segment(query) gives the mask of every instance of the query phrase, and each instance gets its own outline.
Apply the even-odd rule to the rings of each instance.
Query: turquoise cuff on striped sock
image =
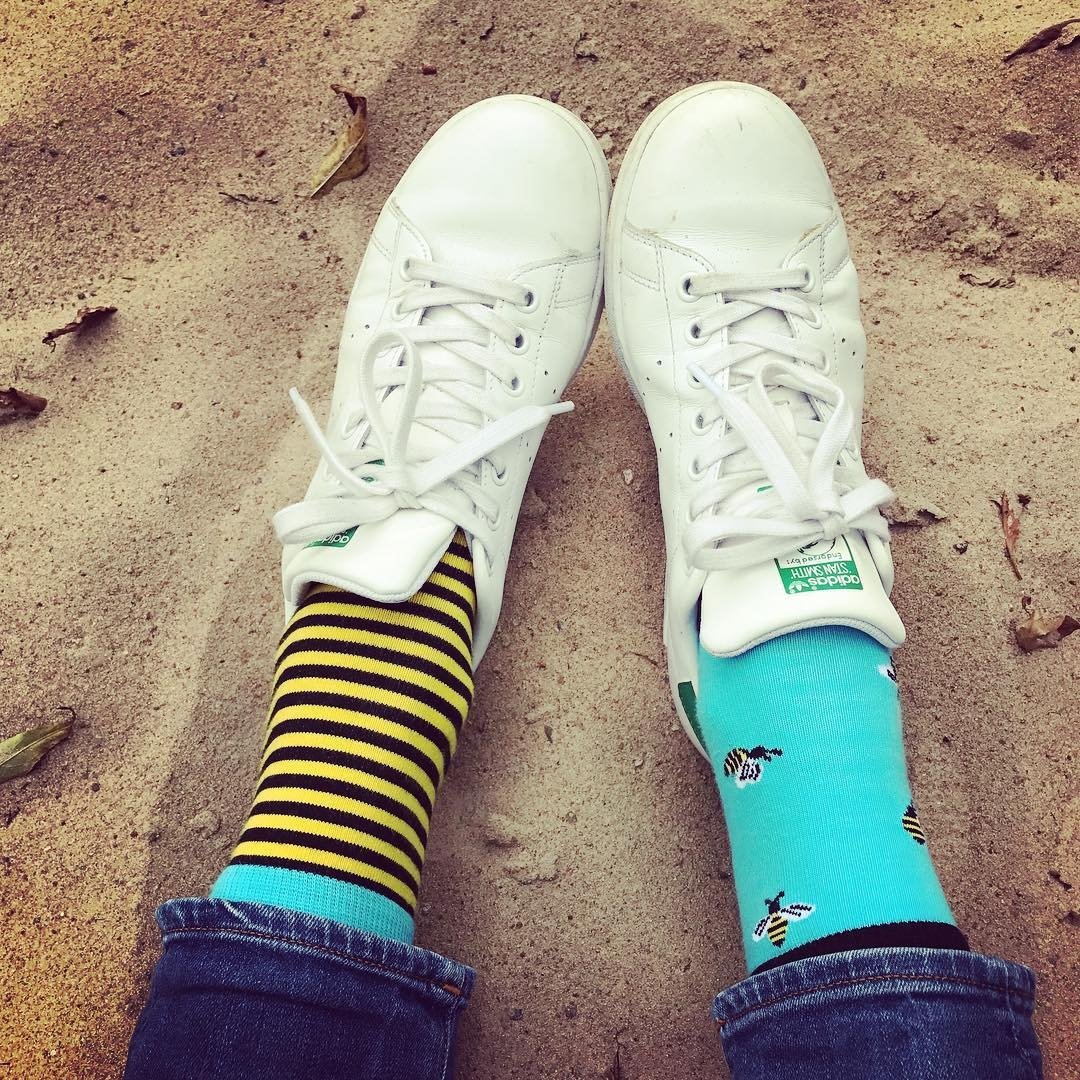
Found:
[[[381,895],[357,885],[313,873],[256,865],[230,864],[221,872],[210,893],[211,898],[261,903],[301,912],[338,922],[383,937],[411,944],[414,936],[414,920],[402,907]]]

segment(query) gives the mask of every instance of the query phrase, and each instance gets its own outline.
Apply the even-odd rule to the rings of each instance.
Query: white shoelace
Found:
[[[513,364],[490,348],[499,339],[513,352],[524,351],[525,339],[518,327],[493,309],[500,300],[527,309],[533,298],[526,286],[460,271],[424,260],[409,259],[400,272],[418,284],[400,298],[395,315],[403,317],[414,311],[451,310],[457,317],[436,323],[388,329],[378,332],[361,355],[358,373],[359,405],[342,423],[342,439],[352,438],[358,447],[335,446],[295,387],[289,393],[301,419],[338,486],[337,491],[288,506],[274,515],[273,526],[282,544],[306,543],[361,524],[384,520],[401,508],[424,508],[443,515],[472,534],[488,540],[499,519],[499,505],[482,483],[482,471],[486,462],[497,483],[506,472],[494,456],[500,448],[574,407],[569,401],[548,405],[525,405],[499,416],[506,404],[485,391],[489,374],[514,391],[521,383]],[[408,461],[409,441],[415,424],[453,441],[447,449],[424,461]],[[379,356],[400,348],[399,361],[377,365]],[[441,346],[438,355],[425,358],[421,350],[425,343]],[[384,409],[391,394],[397,414],[389,423]]]
[[[730,327],[729,342],[688,366],[690,375],[710,391],[714,400],[699,413],[695,425],[704,432],[723,420],[724,432],[705,446],[694,463],[694,475],[702,479],[688,506],[692,522],[684,534],[685,552],[691,565],[706,570],[742,568],[786,554],[809,543],[860,529],[873,549],[888,541],[888,528],[878,509],[892,498],[884,482],[867,478],[861,468],[838,461],[853,432],[854,416],[841,388],[824,374],[822,352],[787,335],[736,325],[759,311],[770,309],[815,323],[818,316],[810,303],[790,290],[804,290],[810,274],[804,267],[773,271],[690,275],[682,286],[689,297],[720,294],[723,303],[690,325],[690,339],[704,345],[714,333]],[[817,419],[795,414],[778,391],[792,391],[809,399]],[[749,375],[746,383],[733,390],[726,386],[733,371]],[[735,493],[746,493],[736,511],[725,511],[724,505]],[[727,461],[718,478],[705,477],[714,465]]]

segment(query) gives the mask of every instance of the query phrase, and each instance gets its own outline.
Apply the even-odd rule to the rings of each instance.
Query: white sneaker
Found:
[[[396,187],[376,223],[347,308],[329,421],[324,433],[295,389],[292,398],[322,457],[305,499],[275,514],[274,527],[284,547],[282,583],[290,616],[310,583],[322,581],[383,602],[401,602],[420,589],[460,525],[472,549],[478,606],[473,658],[478,663],[492,637],[501,605],[506,570],[520,503],[548,419],[573,407],[558,400],[588,350],[599,317],[604,229],[611,185],[604,154],[586,126],[566,110],[535,97],[511,96],[481,101],[453,117],[426,144]]]
[[[606,255],[607,308],[618,355],[648,417],[656,448],[667,545],[665,640],[676,707],[691,740],[704,752],[695,729],[699,642],[713,655],[730,656],[797,628],[829,624],[852,625],[893,648],[903,641],[904,629],[887,596],[893,580],[887,526],[878,509],[891,498],[885,483],[867,478],[860,452],[865,337],[859,319],[858,283],[839,210],[812,138],[789,107],[764,90],[739,83],[711,83],[690,88],[663,103],[647,119],[628,150],[613,196]]]

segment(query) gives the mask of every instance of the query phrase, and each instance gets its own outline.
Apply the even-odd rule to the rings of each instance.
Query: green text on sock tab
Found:
[[[832,540],[822,540],[806,546],[791,556],[774,560],[785,590],[790,595],[837,589],[863,589],[857,565],[846,538],[838,537]]]

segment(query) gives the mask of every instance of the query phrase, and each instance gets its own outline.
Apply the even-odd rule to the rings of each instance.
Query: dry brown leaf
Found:
[[[1030,607],[1030,597],[1024,597],[1024,606],[1027,617],[1014,626],[1014,633],[1017,644],[1024,652],[1029,653],[1040,649],[1057,647],[1061,640],[1080,628],[1080,621],[1069,615],[1048,615]]]
[[[1070,18],[1054,24],[1039,31],[1014,50],[1004,57],[1004,61],[1008,62],[1022,55],[1039,50],[1056,42],[1064,30],[1076,23],[1080,23],[1080,18]]]
[[[71,733],[73,721],[69,719],[45,725],[22,732],[0,743],[0,784],[29,773],[35,766],[50,750]]]
[[[238,192],[234,193],[223,190],[219,190],[219,194],[223,196],[230,201],[236,203],[243,205],[250,205],[258,203],[262,203],[270,205],[275,205],[280,201],[274,197],[253,195],[242,192]]]
[[[47,399],[26,391],[20,390],[14,387],[10,387],[6,390],[0,390],[0,418],[9,418],[35,415],[41,412],[47,405]]]
[[[969,272],[962,272],[958,275],[960,280],[972,286],[979,286],[991,288],[1010,288],[1015,287],[1016,281],[1014,277],[995,277],[991,276],[983,277],[978,277],[975,273]]]
[[[331,89],[344,96],[352,115],[349,125],[338,137],[330,151],[321,162],[314,175],[311,198],[329,190],[340,182],[360,176],[368,168],[367,131],[367,106],[366,99],[337,84],[332,84]]]
[[[999,500],[991,500],[998,509],[1003,532],[1006,555],[1015,575],[1018,580],[1023,578],[1018,566],[1016,549],[1020,534],[1020,525],[1019,518],[1012,508],[1008,494],[1003,492]]]
[[[74,319],[60,328],[48,331],[43,338],[43,342],[55,348],[55,339],[60,337],[94,325],[116,312],[117,308],[111,305],[80,308]]]

